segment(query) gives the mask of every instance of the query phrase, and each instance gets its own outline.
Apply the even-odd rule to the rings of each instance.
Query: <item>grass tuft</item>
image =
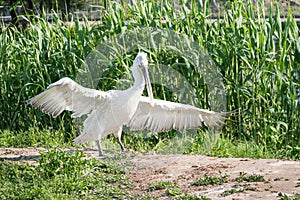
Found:
[[[148,191],[151,191],[149,192],[156,190],[160,190],[170,188],[176,187],[176,184],[173,183],[169,181],[160,181],[162,182],[158,182],[154,184],[150,184]]]
[[[194,181],[192,185],[197,186],[202,186],[213,185],[217,184],[220,185],[224,183],[228,183],[227,182],[228,175],[226,173],[224,176],[218,177],[213,177],[205,175],[204,177],[195,181]]]
[[[173,199],[180,200],[211,200],[211,199],[205,196],[197,196],[187,195],[186,193],[186,195],[178,197],[176,197]]]
[[[238,182],[244,182],[242,181],[249,182],[265,182],[265,180],[264,176],[260,175],[252,174],[254,175],[246,175],[248,174],[244,172],[240,172],[239,176],[234,180]]]

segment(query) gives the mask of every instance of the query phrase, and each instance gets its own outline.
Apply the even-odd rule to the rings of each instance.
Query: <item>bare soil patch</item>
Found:
[[[132,169],[131,174],[131,180],[134,186],[133,193],[140,194],[146,194],[152,196],[163,198],[170,198],[166,195],[164,190],[155,190],[149,193],[149,184],[155,184],[160,181],[169,181],[175,183],[185,194],[200,196],[205,196],[214,199],[279,199],[278,194],[280,192],[289,196],[300,195],[300,189],[299,185],[300,179],[300,162],[292,161],[287,161],[272,159],[256,159],[234,158],[224,158],[210,157],[198,155],[140,155],[135,157],[132,161],[135,165]],[[226,173],[228,176],[228,183],[203,186],[194,186],[193,184],[196,180],[201,179],[205,176],[216,177],[224,176]],[[241,173],[246,173],[246,175],[259,175],[264,177],[265,181],[261,182],[249,182],[245,181],[238,183],[236,178],[241,176]],[[229,195],[229,191],[237,191]],[[228,195],[224,196],[226,191]]]
[[[132,188],[130,192],[134,195],[141,196],[145,195],[155,197],[162,199],[169,199],[173,197],[165,193],[167,189],[149,190],[149,185],[153,185],[163,181],[169,181],[177,185],[184,194],[199,196],[204,196],[213,199],[280,199],[277,194],[281,193],[291,197],[300,196],[300,162],[271,159],[224,158],[210,157],[198,155],[149,155],[139,154],[135,156],[128,156],[126,160],[131,164],[128,167]],[[39,155],[39,151],[48,151],[43,148],[0,148],[0,160],[10,160],[20,162],[28,162],[35,165],[35,160]],[[219,177],[227,175],[227,182],[220,184],[197,186],[192,184],[197,180],[202,179],[206,176],[213,177]],[[248,176],[252,175],[257,176],[262,176],[265,181],[245,181],[239,182],[235,179],[242,174]],[[88,151],[89,154],[97,155],[97,151]],[[67,149],[71,151],[75,149]]]

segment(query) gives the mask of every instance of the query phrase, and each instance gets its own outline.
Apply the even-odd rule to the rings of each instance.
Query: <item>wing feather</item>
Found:
[[[65,77],[54,83],[48,86],[46,90],[32,98],[27,101],[27,103],[32,105],[36,108],[40,108],[42,112],[48,114],[53,116],[51,117],[56,117],[60,114],[65,110],[73,111],[72,117],[75,118],[89,113],[93,110],[100,107],[103,103],[109,96],[109,93],[92,89],[86,88],[78,84],[70,78]]]
[[[224,124],[226,117],[229,113],[227,112],[221,113],[198,108],[190,105],[183,104],[160,100],[154,99],[154,106],[151,106],[149,98],[141,96],[138,107],[135,113],[128,124],[131,130],[149,130],[155,132],[167,131],[172,129],[179,130],[202,127],[203,123],[208,127],[218,127]]]

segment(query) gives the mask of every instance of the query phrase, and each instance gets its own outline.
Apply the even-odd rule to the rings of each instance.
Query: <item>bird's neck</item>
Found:
[[[144,78],[137,70],[133,70],[134,84],[131,88],[128,89],[131,90],[133,92],[138,92],[140,96],[143,91],[145,86],[145,82]]]

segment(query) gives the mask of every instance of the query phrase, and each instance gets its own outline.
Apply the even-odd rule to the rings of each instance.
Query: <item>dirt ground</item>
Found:
[[[149,191],[149,185],[154,185],[162,181],[169,181],[177,185],[184,194],[199,196],[204,196],[213,199],[280,199],[279,193],[292,197],[300,196],[300,162],[279,160],[275,159],[258,159],[236,158],[224,158],[210,157],[198,155],[152,155],[136,154],[138,155],[126,157],[126,162],[130,163],[128,167],[131,181],[133,185],[131,193],[140,196],[146,195],[156,197],[160,199],[171,199],[170,195],[166,195],[166,189],[162,189]],[[34,158],[39,157],[39,151],[46,151],[46,149],[40,148],[0,148],[0,160],[7,159],[7,160],[29,162],[35,164]],[[196,186],[192,184],[197,180],[202,179],[206,176],[209,177],[216,177],[227,176],[227,183],[202,186]],[[239,182],[235,179],[241,176],[241,172],[245,176],[262,176],[265,180],[261,182],[257,182],[245,181]],[[96,156],[97,151],[88,151],[87,153]]]
[[[160,181],[170,181],[177,184],[183,192],[190,195],[203,196],[213,199],[279,199],[278,194],[280,192],[289,196],[300,195],[300,162],[269,159],[221,158],[196,155],[140,155],[135,157],[132,161],[135,165],[132,170],[131,179],[135,187],[134,192],[139,194],[146,193],[149,188],[149,183],[154,184]],[[193,184],[196,180],[201,179],[206,175],[212,177],[220,177],[226,174],[228,175],[228,182],[220,185],[194,186]],[[243,171],[247,176],[252,175],[260,175],[264,177],[265,181],[261,182],[238,182],[235,180]],[[151,195],[155,196],[164,197],[164,191],[160,191],[154,190]],[[227,191],[228,196],[224,196],[226,190]],[[234,194],[228,194],[230,190]]]

